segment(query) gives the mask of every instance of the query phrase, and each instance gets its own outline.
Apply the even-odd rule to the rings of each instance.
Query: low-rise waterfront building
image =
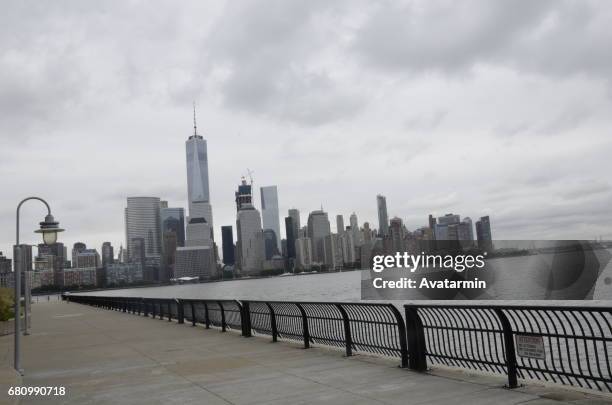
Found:
[[[174,274],[174,278],[189,277],[197,277],[203,280],[217,278],[217,275],[214,250],[212,246],[188,246],[177,248]]]
[[[106,269],[106,284],[110,286],[117,285],[139,283],[143,282],[143,266],[139,263],[115,263],[107,266]]]
[[[76,268],[64,269],[63,274],[63,285],[67,287],[72,286],[96,286],[96,267],[85,267],[83,268]]]

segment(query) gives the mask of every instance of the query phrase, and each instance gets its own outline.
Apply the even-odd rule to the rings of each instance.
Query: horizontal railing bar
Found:
[[[599,381],[610,383],[612,383],[612,380],[597,376],[585,375],[568,372],[563,372],[552,370],[531,367],[519,366],[517,367],[521,370],[539,372],[545,374],[552,374],[556,375],[561,376],[571,377],[579,379]]]
[[[451,360],[453,360],[461,362],[461,361],[471,363],[475,363],[491,365],[497,366],[506,367],[506,364],[504,363],[490,361],[482,360],[467,358],[451,356],[430,353],[426,352],[427,355],[431,357],[438,358],[443,358]]]
[[[419,308],[438,308],[461,309],[496,309],[519,310],[541,310],[564,311],[596,312],[608,312],[612,311],[612,307],[606,306],[586,306],[582,307],[578,306],[557,306],[535,305],[520,305],[512,304],[514,305],[492,304],[475,304],[471,305],[461,304],[456,305],[452,304],[423,303],[425,304],[405,304],[404,307]]]

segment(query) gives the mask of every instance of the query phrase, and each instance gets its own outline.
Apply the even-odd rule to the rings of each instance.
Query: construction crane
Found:
[[[253,171],[248,168],[247,169],[247,173],[250,180],[251,186],[253,186],[253,178],[252,174],[255,172]]]

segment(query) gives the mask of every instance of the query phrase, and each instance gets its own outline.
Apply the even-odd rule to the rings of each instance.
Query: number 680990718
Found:
[[[66,393],[66,388],[62,386],[17,386],[15,387],[10,387],[8,390],[8,395],[11,396],[64,396]]]

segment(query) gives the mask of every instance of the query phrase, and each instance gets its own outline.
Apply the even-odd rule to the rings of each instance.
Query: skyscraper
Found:
[[[265,255],[265,260],[271,260],[275,256],[279,255],[279,251],[277,247],[278,243],[277,244],[276,236],[275,232],[270,229],[264,229],[263,232],[264,249]]]
[[[264,231],[269,230],[274,231],[277,248],[277,251],[281,252],[281,239],[279,217],[278,197],[277,186],[266,186],[260,188],[263,227]]]
[[[431,214],[429,214],[428,221],[429,227],[434,238],[435,239],[436,239],[435,234],[435,228],[437,224],[437,221],[435,217]]]
[[[184,209],[179,207],[175,208],[169,207],[164,207],[160,208],[161,229],[162,247],[163,253],[161,279],[166,281],[174,277],[174,270],[176,259],[176,248],[185,246],[185,220]]]
[[[294,225],[294,218],[290,216],[285,218],[286,241],[287,243],[287,257],[296,259],[295,243],[298,237],[297,232],[296,234],[297,229]]]
[[[195,111],[194,105],[194,133],[190,136],[186,142],[186,158],[187,172],[189,215],[188,223],[191,223],[191,219],[200,218],[204,218],[210,229],[210,234],[206,237],[213,239],[212,232],[213,228],[212,207],[210,203],[207,146],[206,140],[201,136],[197,134],[197,129]],[[202,239],[198,235],[195,239]]]
[[[130,260],[134,261],[134,239],[143,239],[144,243],[144,251],[138,254],[138,260],[143,252],[145,257],[160,258],[162,250],[161,244],[160,207],[160,199],[157,197],[128,197],[125,212],[126,234],[126,244]]]
[[[386,197],[382,195],[377,195],[377,208],[378,212],[379,228],[378,230],[381,237],[387,236],[389,232],[389,221],[387,211]]]
[[[185,240],[185,216],[183,208],[160,208],[160,213],[161,227],[162,239],[166,233],[173,232],[176,236],[176,244],[179,246],[184,246]]]
[[[312,241],[313,260],[321,264],[325,263],[325,237],[331,233],[329,220],[328,219],[328,214],[322,210],[317,210],[310,213],[308,219],[308,236]]]
[[[482,216],[480,220],[476,222],[476,231],[478,243],[478,247],[482,249],[489,250],[493,248],[491,231],[490,222],[489,216]]]
[[[202,279],[208,279],[216,277],[216,258],[214,242],[212,207],[210,203],[207,143],[205,139],[197,133],[196,115],[194,103],[193,128],[193,134],[186,140],[186,156],[189,215],[186,222],[184,246],[177,246],[175,255],[174,272],[174,277],[198,277]]]
[[[244,275],[254,274],[260,271],[262,267],[263,253],[263,237],[260,213],[255,207],[248,203],[242,205],[237,215],[237,234],[238,238],[237,249],[239,253],[239,258],[240,270]]]
[[[470,217],[464,217],[462,223],[466,224],[467,231],[466,240],[473,241],[474,239],[474,229],[472,221]]]
[[[215,257],[213,246],[189,246],[187,247],[178,247],[177,250],[174,274],[174,278],[189,277],[198,277],[199,279],[206,280],[213,279],[217,277],[216,269],[214,265]]]
[[[235,248],[233,240],[233,233],[232,226],[222,226],[221,230],[222,236],[222,242],[223,264],[233,266],[235,263]]]
[[[245,181],[247,180],[243,177],[241,180],[241,184],[238,187],[238,189],[235,194],[235,198],[237,211],[241,209],[243,205],[252,204],[252,186]]]
[[[369,222],[364,222],[363,227],[363,235],[364,243],[366,243],[372,240],[372,238],[376,236],[377,235],[373,235],[373,231],[370,228]]]
[[[362,234],[359,227],[358,220],[357,216],[355,212],[353,212],[350,217],[350,229],[353,234],[355,247],[360,247],[363,243],[363,239]]]
[[[339,235],[345,232],[344,224],[343,215],[340,214],[336,216],[336,222],[337,232]]]
[[[71,255],[72,267],[76,267],[77,256],[78,254],[79,253],[83,251],[87,248],[85,243],[79,242],[77,242],[73,244],[72,254]]]
[[[325,264],[329,270],[339,269],[343,267],[343,262],[342,243],[341,239],[339,235],[335,233],[331,233],[326,236],[324,240],[325,252]]]
[[[296,267],[305,270],[309,270],[312,266],[313,257],[312,255],[313,251],[312,244],[312,240],[307,237],[301,237],[296,240],[295,246],[296,254]]]
[[[342,256],[344,265],[354,265],[357,260],[355,244],[354,243],[354,236],[352,232],[345,232],[340,235],[340,240],[342,252]]]
[[[104,242],[102,246],[102,266],[105,268],[109,265],[114,263],[114,249],[111,243],[112,242]]]
[[[66,262],[66,250],[62,242],[57,242],[51,245],[47,245],[43,243],[38,245],[38,257],[47,258],[53,270],[53,284],[60,286],[64,286],[64,277],[63,273]],[[28,255],[31,264],[31,247],[29,247],[30,251]],[[22,252],[23,254],[23,247]]]
[[[294,208],[288,210],[288,216],[292,218],[292,223],[294,231],[293,235],[296,240],[299,236],[299,232],[301,228],[300,213],[298,209]]]
[[[403,225],[401,218],[395,217],[391,219],[390,224],[389,234],[388,236],[391,240],[391,252],[388,252],[388,254],[394,254],[397,252],[402,252],[406,251],[406,248],[404,238],[405,235]]]

